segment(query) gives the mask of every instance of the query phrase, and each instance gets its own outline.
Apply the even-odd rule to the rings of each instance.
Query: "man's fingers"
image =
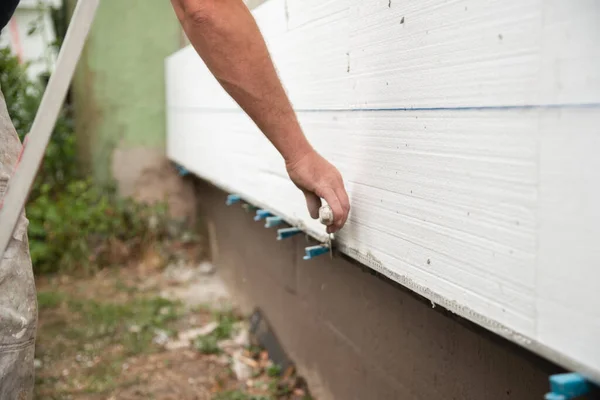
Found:
[[[315,194],[311,192],[307,191],[304,191],[304,193],[306,200],[308,210],[312,218],[315,219],[319,218],[319,209],[321,206],[321,198]]]
[[[347,221],[350,209],[350,202],[348,196],[342,182],[342,185],[335,190],[337,196],[340,202],[343,211],[343,215],[344,217],[341,226],[345,225],[346,221]]]

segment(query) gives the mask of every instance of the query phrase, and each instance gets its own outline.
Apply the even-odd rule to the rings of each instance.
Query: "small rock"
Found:
[[[238,381],[245,382],[250,379],[253,375],[253,369],[248,365],[242,361],[241,356],[242,358],[241,352],[237,352],[239,353],[234,354],[232,361],[232,369]]]
[[[168,315],[171,311],[171,307],[170,307],[164,306],[166,307],[161,307],[159,310],[159,314],[165,316],[163,315]]]
[[[191,281],[196,278],[196,272],[194,268],[185,265],[185,263],[181,260],[173,264],[168,265],[164,272],[165,278],[169,281],[180,284],[186,283]]]
[[[213,275],[216,270],[216,268],[213,263],[212,263],[208,261],[203,261],[198,267],[198,272],[202,275]]]
[[[153,231],[157,230],[159,223],[160,222],[158,217],[155,215],[151,215],[148,220],[148,225],[149,229]]]
[[[175,350],[183,348],[190,346],[192,340],[193,340],[199,336],[204,336],[208,335],[214,331],[218,327],[218,323],[214,321],[198,328],[195,328],[180,332],[177,339],[178,340],[168,341],[164,347],[168,350]]]
[[[169,341],[169,337],[167,333],[163,330],[156,330],[155,333],[155,337],[153,338],[153,342],[158,345],[160,346],[164,346]]]
[[[236,344],[241,347],[248,347],[250,344],[250,336],[248,330],[244,328],[242,328],[237,335],[233,339]]]
[[[129,328],[129,332],[134,333],[139,333],[141,331],[141,327],[138,325],[131,325]]]
[[[199,328],[196,328],[181,332],[179,335],[179,338],[182,339],[192,340],[199,336],[205,336],[211,334],[219,325],[215,320]]]

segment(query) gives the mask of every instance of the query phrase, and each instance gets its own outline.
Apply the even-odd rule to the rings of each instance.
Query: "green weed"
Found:
[[[262,396],[257,396],[249,395],[243,392],[235,390],[237,391],[228,391],[215,394],[212,400],[272,400],[268,397]]]
[[[218,345],[218,342],[227,339],[231,338],[235,323],[240,320],[233,311],[229,310],[230,311],[221,311],[212,313],[214,318],[218,324],[214,331],[207,335],[197,337],[194,342],[194,345],[197,350],[204,354],[219,354],[221,350]]]
[[[64,299],[64,295],[62,293],[53,291],[45,291],[43,292],[38,292],[37,296],[38,304],[38,309],[41,310],[52,309],[58,307],[62,303]]]

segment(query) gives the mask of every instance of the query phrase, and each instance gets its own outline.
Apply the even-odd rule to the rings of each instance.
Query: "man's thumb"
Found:
[[[304,190],[304,194],[306,199],[307,207],[311,217],[316,220],[319,216],[319,209],[321,206],[321,199],[315,194],[311,192],[305,191]]]

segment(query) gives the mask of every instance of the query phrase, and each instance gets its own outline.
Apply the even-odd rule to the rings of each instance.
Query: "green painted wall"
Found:
[[[168,0],[102,0],[74,78],[72,95],[75,109],[76,129],[82,165],[92,172],[98,182],[111,183],[111,158],[114,148],[164,148],[166,131],[165,108],[164,58],[181,48],[182,32]],[[71,7],[76,1],[71,0]]]

